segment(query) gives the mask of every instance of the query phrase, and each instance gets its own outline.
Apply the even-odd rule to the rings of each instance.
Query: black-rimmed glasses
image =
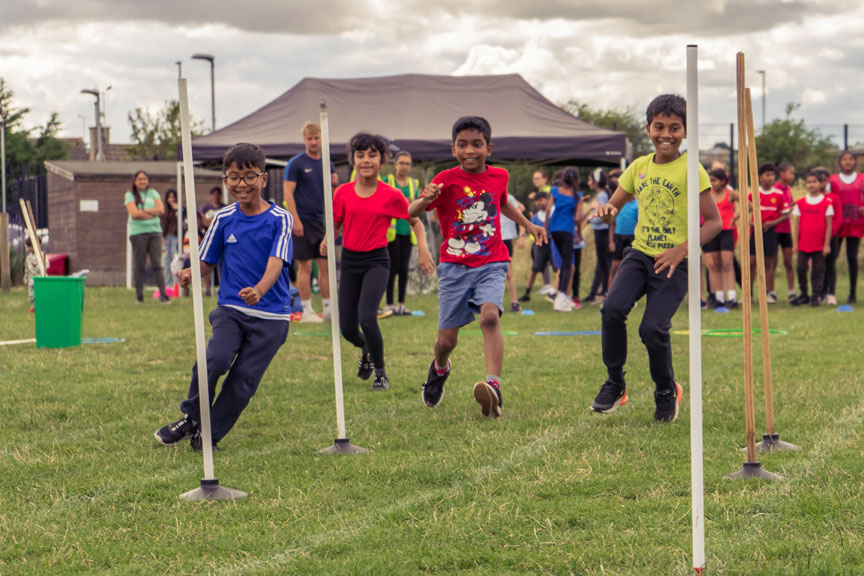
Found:
[[[264,173],[254,173],[250,172],[245,174],[241,177],[239,174],[231,173],[223,176],[223,178],[229,186],[236,186],[240,184],[241,178],[247,185],[252,186],[257,182],[258,178],[264,175]]]

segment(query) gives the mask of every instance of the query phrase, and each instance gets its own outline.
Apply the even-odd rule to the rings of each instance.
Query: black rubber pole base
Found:
[[[348,438],[338,438],[334,440],[334,444],[326,448],[319,451],[320,453],[327,454],[359,454],[366,453],[367,449],[357,446],[351,444]]]
[[[754,446],[757,453],[770,453],[775,451],[779,452],[796,451],[800,450],[800,448],[793,444],[782,441],[779,434],[773,434],[771,435],[765,434],[762,441]]]
[[[202,479],[200,487],[196,489],[183,494],[179,497],[191,501],[214,500],[238,500],[249,496],[246,492],[226,487],[220,486],[218,479]]]
[[[742,469],[740,471],[724,476],[724,479],[737,479],[741,478],[745,479],[750,478],[757,478],[769,480],[783,480],[782,476],[763,470],[760,462],[745,462]]]

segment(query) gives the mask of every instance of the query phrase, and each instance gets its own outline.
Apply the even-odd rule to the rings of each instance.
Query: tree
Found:
[[[825,137],[816,131],[808,129],[805,125],[803,119],[792,119],[792,113],[799,108],[800,104],[790,103],[785,107],[786,119],[775,119],[765,126],[762,134],[756,137],[756,148],[759,162],[790,162],[799,169],[807,169],[817,166],[833,166],[839,150],[829,137]]]
[[[14,93],[7,85],[4,78],[0,77],[0,115],[5,119],[6,127],[6,142],[7,166],[18,168],[23,166],[29,172],[40,170],[46,160],[65,159],[68,155],[68,147],[66,143],[55,137],[62,125],[56,112],[52,113],[46,125],[28,129],[23,129],[23,119],[30,112],[29,108],[18,108],[13,104]],[[32,137],[33,132],[38,132],[38,137]]]
[[[153,116],[150,111],[137,108],[128,114],[128,118],[132,131],[132,139],[134,144],[126,147],[127,154],[133,158],[160,160],[176,160],[178,156],[178,147],[181,141],[180,114],[179,100],[168,100],[163,107]],[[196,122],[190,118],[192,137],[203,135],[202,122]]]
[[[572,99],[561,107],[578,118],[597,126],[613,130],[624,132],[632,146],[634,157],[639,157],[654,151],[652,143],[646,133],[644,119],[631,106],[620,110],[603,110],[595,109],[588,105]]]

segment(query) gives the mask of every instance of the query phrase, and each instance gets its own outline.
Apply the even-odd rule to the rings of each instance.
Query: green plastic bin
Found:
[[[36,348],[62,348],[82,345],[82,325],[85,278],[55,277],[34,277],[36,340]]]

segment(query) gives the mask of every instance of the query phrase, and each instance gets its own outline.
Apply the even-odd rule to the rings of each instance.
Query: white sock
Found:
[[[313,311],[312,307],[312,303],[311,299],[307,300],[303,300],[301,301],[304,312],[309,312]]]
[[[725,301],[724,296],[724,292],[721,290],[715,292],[715,299],[720,303],[724,303]]]
[[[735,290],[729,290],[727,293],[727,300],[730,301],[734,301],[737,299],[737,295]]]

